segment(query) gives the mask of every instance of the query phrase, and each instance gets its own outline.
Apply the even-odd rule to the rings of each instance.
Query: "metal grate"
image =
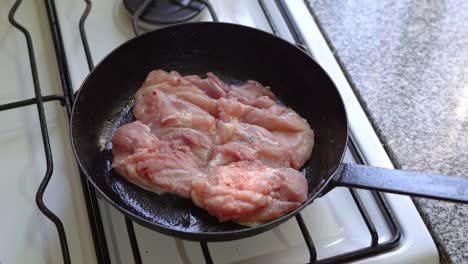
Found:
[[[46,160],[46,172],[36,194],[36,203],[41,212],[49,219],[53,222],[56,227],[60,241],[63,259],[64,263],[71,263],[66,235],[62,222],[55,214],[48,209],[43,200],[43,195],[52,176],[53,168],[53,160],[44,110],[44,102],[58,101],[65,108],[70,118],[74,97],[71,81],[64,49],[54,1],[45,0],[45,4],[53,40],[55,54],[59,69],[63,95],[50,95],[42,96],[36,63],[36,58],[32,39],[29,31],[15,20],[15,14],[23,0],[17,0],[10,9],[9,16],[9,22],[25,36],[30,65],[35,96],[34,98],[8,103],[0,105],[0,111],[5,111],[30,105],[36,104],[40,123],[41,132]],[[90,187],[84,175],[80,172],[81,181],[90,225],[92,232],[97,258],[100,263],[109,263],[110,261],[104,235],[104,231],[99,209],[98,207],[96,193]]]
[[[67,60],[54,0],[45,0],[47,14],[54,45],[60,75],[63,94],[43,96],[40,88],[32,40],[29,32],[14,19],[15,13],[23,0],[17,0],[12,7],[9,14],[10,23],[24,34],[26,40],[35,94],[34,98],[0,105],[0,111],[23,107],[34,104],[37,106],[47,165],[46,173],[36,195],[36,203],[41,212],[55,224],[59,236],[64,263],[70,263],[69,249],[67,243],[66,234],[60,219],[47,208],[42,199],[43,195],[52,175],[53,160],[47,128],[47,124],[44,112],[44,102],[59,101],[70,117],[74,96]],[[296,220],[310,254],[310,263],[342,263],[382,253],[398,246],[401,236],[400,230],[386,201],[382,195],[376,192],[372,193],[393,235],[391,239],[383,243],[378,243],[379,235],[372,220],[360,198],[359,193],[352,189],[349,190],[369,231],[371,238],[371,243],[368,247],[323,259],[318,260],[313,240],[301,215],[297,213]],[[99,208],[95,191],[89,185],[84,174],[80,172],[81,181],[97,259],[98,263],[110,263],[110,258]],[[307,51],[303,38],[283,0],[274,0],[295,41],[297,46]],[[92,6],[91,0],[85,0],[86,7],[79,22],[79,28],[89,69],[93,70],[94,66],[86,34],[85,23]],[[140,252],[133,224],[129,218],[125,218],[128,235],[135,263],[142,263]],[[278,30],[263,0],[258,1],[274,34],[278,35]],[[145,7],[151,0],[143,2],[140,12],[135,12],[133,19],[134,32],[137,36],[141,32],[137,22],[138,16],[144,11]],[[207,242],[199,242],[206,263],[213,263]],[[357,150],[351,137],[349,148],[361,164],[364,160]],[[214,21],[218,21],[215,10],[208,1],[200,0],[195,0],[207,6]]]
[[[48,208],[44,203],[43,196],[49,182],[52,176],[53,168],[53,161],[49,137],[46,119],[44,109],[44,105],[45,99],[41,91],[33,44],[31,36],[28,30],[16,21],[14,17],[17,10],[23,0],[17,0],[9,11],[9,22],[17,29],[22,32],[25,37],[30,65],[34,90],[35,98],[30,99],[17,102],[10,103],[0,106],[0,110],[2,111],[25,106],[36,103],[41,132],[46,160],[46,172],[36,194],[36,203],[41,212],[49,219],[53,222],[56,227],[59,236],[64,262],[69,263],[70,259],[68,245],[63,225],[60,219],[52,212]],[[57,100],[63,103],[65,98],[55,95],[45,97],[49,100],[47,101]]]

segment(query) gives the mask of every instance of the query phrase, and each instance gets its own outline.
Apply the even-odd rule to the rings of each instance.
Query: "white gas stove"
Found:
[[[14,18],[30,33],[38,75],[37,81],[47,102],[43,102],[54,170],[44,195],[44,203],[59,219],[64,227],[71,261],[75,263],[211,263],[306,263],[317,259],[321,263],[341,263],[347,261],[362,263],[438,263],[438,254],[431,237],[409,197],[337,188],[316,201],[301,213],[304,225],[296,217],[273,230],[250,238],[234,241],[203,244],[180,240],[160,234],[131,222],[101,198],[96,198],[91,189],[83,191],[82,180],[71,150],[68,131],[67,107],[71,105],[71,90],[77,90],[89,71],[79,28],[79,21],[87,5],[81,0],[39,1],[27,1],[19,5]],[[8,15],[15,1],[7,0],[0,4],[0,77],[3,82],[0,94],[0,165],[2,172],[0,179],[0,263],[59,263],[63,261],[62,250],[56,226],[38,210],[35,199],[39,184],[52,167],[47,165],[36,102],[27,45],[23,34],[8,23]],[[219,21],[243,24],[274,33],[307,49],[318,63],[329,73],[341,92],[347,108],[352,139],[344,162],[361,162],[371,165],[392,168],[391,163],[308,8],[307,2],[299,0],[211,0],[212,5]],[[120,0],[100,0],[93,2],[84,26],[92,60],[97,63],[118,45],[135,36],[130,13]],[[193,16],[192,20],[213,20],[206,8]],[[139,26],[147,29],[153,27],[143,13]],[[94,211],[89,207],[94,205],[96,217],[89,216]],[[59,35],[50,31],[60,28]],[[140,5],[143,1],[127,1]],[[191,1],[179,1],[182,5]]]

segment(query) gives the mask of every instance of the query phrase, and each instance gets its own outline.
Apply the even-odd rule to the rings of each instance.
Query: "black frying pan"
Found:
[[[334,84],[322,68],[302,50],[279,38],[259,30],[238,25],[222,23],[191,23],[168,27],[145,34],[132,39],[111,52],[87,77],[77,95],[71,119],[71,136],[73,148],[79,164],[92,184],[111,204],[137,222],[162,233],[185,239],[204,241],[226,241],[254,235],[268,230],[289,219],[318,197],[337,185],[363,188],[464,202],[468,202],[468,181],[454,177],[436,176],[341,163],[348,137],[348,125],[344,104]],[[302,169],[308,183],[308,200],[296,210],[271,222],[253,228],[238,225],[230,222],[221,223],[202,209],[198,208],[188,199],[184,199],[172,194],[158,195],[140,188],[115,173],[111,168],[111,138],[116,128],[133,120],[132,112],[133,96],[149,72],[154,69],[176,70],[183,74],[203,74],[212,71],[228,83],[237,83],[252,79],[272,87],[274,93],[288,106],[295,110],[308,121],[315,132],[315,144],[312,156]]]

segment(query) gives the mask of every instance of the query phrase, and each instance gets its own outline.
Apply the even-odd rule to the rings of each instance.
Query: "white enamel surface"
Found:
[[[0,165],[4,171],[0,186],[0,206],[2,213],[0,220],[0,263],[61,263],[61,253],[55,228],[37,209],[34,200],[35,192],[45,172],[44,156],[35,106],[31,106],[24,109],[0,113]],[[80,263],[94,263],[95,259],[78,173],[70,148],[65,110],[55,102],[49,102],[46,108],[55,166],[52,181],[46,193],[46,203],[58,214],[65,224],[73,262]],[[319,259],[367,246],[370,242],[370,236],[347,189],[337,188],[305,209],[303,215],[317,249]],[[302,1],[288,0],[287,4],[293,12],[305,38],[316,59],[332,76],[345,99],[351,124],[351,129],[368,163],[391,168],[390,162],[324,40]],[[294,218],[270,232],[233,242],[209,243],[209,247],[215,263],[305,263],[309,254]],[[0,73],[4,86],[0,91],[1,103],[33,97],[33,90],[24,38],[7,23],[7,14],[12,4],[12,0],[0,4],[0,64],[5,65]],[[409,198],[393,195],[386,195],[403,228],[402,244],[397,250],[362,261],[368,263],[437,263],[437,253],[428,232]],[[134,36],[129,17],[121,1],[113,0],[93,1],[93,7],[85,27],[95,64],[116,47]],[[43,94],[60,93],[60,84],[44,7],[33,1],[25,1],[18,12],[18,18],[33,34]],[[204,263],[199,243],[183,241],[165,236],[135,224],[135,229],[144,263]],[[84,1],[74,0],[62,0],[56,2],[74,89],[77,90],[89,71],[86,62],[78,29],[78,21],[85,7]],[[112,263],[132,263],[133,259],[123,216],[105,201],[100,199],[100,206],[104,221]],[[257,2],[249,0],[212,1],[221,21],[244,24],[269,31],[269,26]],[[389,240],[390,233],[368,192],[361,191],[362,197],[379,231],[381,242]],[[267,5],[282,36],[291,41],[291,36],[272,0],[267,0]],[[201,20],[210,20],[209,12],[204,12]],[[346,160],[352,163],[352,157],[347,154]]]
[[[61,263],[62,259],[59,241],[55,227],[38,209],[35,203],[35,194],[46,170],[45,158],[36,106],[35,105],[24,108],[0,112],[0,167],[2,171],[0,178],[0,260],[1,264],[17,263]],[[65,110],[56,102],[47,102],[45,106],[53,155],[54,171],[44,199],[47,206],[61,218],[66,230],[71,257],[79,262],[88,263],[95,263],[94,251],[82,193],[80,180],[74,158],[70,146],[67,128],[68,122]],[[0,57],[2,86],[0,90],[0,104],[32,98],[34,94],[26,43],[23,34],[11,26],[8,21],[8,13],[14,1],[1,1],[0,6]],[[31,32],[34,46],[42,91],[44,95],[60,92],[60,84],[54,54],[51,50],[53,46],[49,32],[49,27],[44,6],[37,1],[24,1],[16,15],[17,20]]]

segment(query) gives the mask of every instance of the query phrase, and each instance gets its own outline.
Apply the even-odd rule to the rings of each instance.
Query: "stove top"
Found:
[[[0,263],[57,263],[69,260],[87,263],[287,263],[341,263],[347,261],[374,263],[438,263],[438,257],[435,245],[409,197],[342,188],[337,188],[307,207],[300,215],[271,231],[250,238],[229,242],[203,243],[184,241],[166,236],[140,226],[125,217],[97,195],[79,172],[71,150],[68,135],[68,119],[76,91],[90,70],[110,51],[125,41],[143,32],[166,24],[198,20],[207,21],[216,20],[252,26],[278,35],[306,50],[329,73],[341,92],[348,110],[351,138],[345,161],[362,163],[384,167],[392,166],[367,118],[313,17],[306,1],[286,0],[230,1],[211,1],[211,6],[205,7],[204,1],[126,1],[102,0],[93,2],[73,0],[57,1],[47,0],[43,3],[12,1],[0,4],[0,37],[0,62],[7,66],[0,74],[6,86],[0,92],[0,122],[9,125],[0,127],[0,165],[5,170],[0,187],[0,203],[4,213],[0,222],[0,233],[9,240],[0,239]],[[18,22],[16,30],[8,20],[9,13]],[[187,5],[196,6],[195,10],[187,11]]]

